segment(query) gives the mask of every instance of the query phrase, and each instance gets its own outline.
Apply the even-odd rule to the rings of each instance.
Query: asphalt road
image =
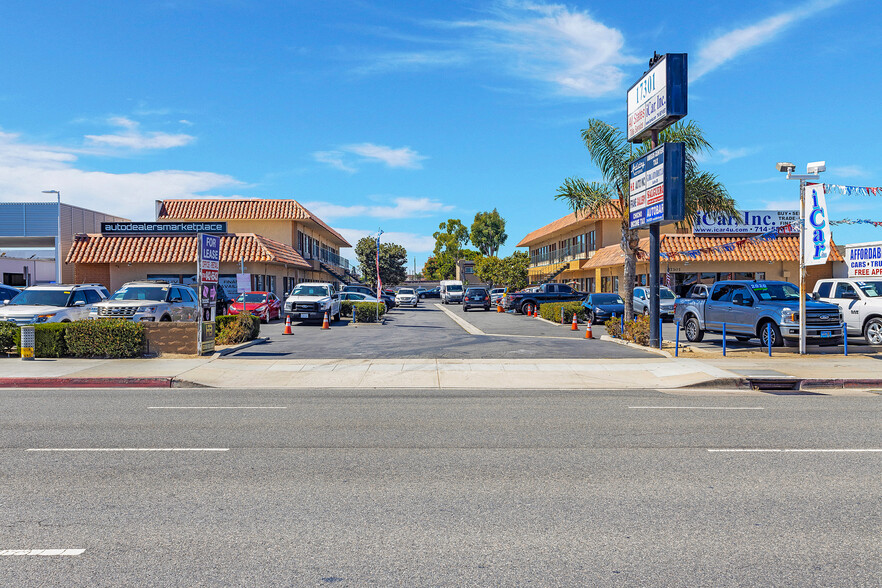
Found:
[[[882,569],[882,453],[850,451],[882,447],[880,397],[665,394],[655,391],[560,393],[381,391],[359,392],[180,390],[1,391],[0,404],[0,586],[726,586],[877,586]],[[80,556],[1,555],[10,549],[82,549]],[[226,451],[33,451],[32,449],[217,449]],[[793,449],[826,451],[710,451],[730,449]]]
[[[521,315],[474,310],[464,313],[460,305],[444,306],[446,310],[475,327],[481,334],[470,334],[432,301],[424,302],[417,308],[395,308],[388,315],[385,325],[350,326],[347,319],[333,323],[330,330],[322,330],[320,325],[313,323],[294,323],[292,336],[282,336],[284,324],[279,322],[261,326],[261,333],[270,335],[272,340],[267,344],[249,348],[228,357],[342,359],[404,359],[421,358],[446,359],[469,358],[473,359],[624,358],[648,358],[657,356],[646,352],[609,342],[584,339],[584,324],[577,332]]]

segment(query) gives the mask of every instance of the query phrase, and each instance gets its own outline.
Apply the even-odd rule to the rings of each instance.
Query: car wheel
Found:
[[[778,325],[772,322],[765,322],[760,327],[760,339],[764,347],[768,346],[771,339],[771,347],[781,347],[784,343],[784,341],[779,328]]]
[[[643,310],[642,314],[645,316],[648,316],[650,313],[650,311],[648,307],[645,307]]]
[[[594,312],[595,311],[590,311],[588,315],[588,324],[592,324],[590,325],[596,324],[596,316]]]
[[[467,312],[469,309],[469,307],[465,305],[463,305],[463,312]]]
[[[160,322],[171,322],[171,317],[168,315],[164,315],[160,318]]]
[[[699,342],[703,340],[704,332],[700,327],[697,317],[690,317],[685,324],[684,329],[687,339],[691,342]]]
[[[864,327],[864,335],[868,344],[873,345],[878,345],[882,344],[882,319],[875,317],[867,321]]]
[[[338,311],[334,316],[334,321],[339,322],[341,319],[341,313]]]

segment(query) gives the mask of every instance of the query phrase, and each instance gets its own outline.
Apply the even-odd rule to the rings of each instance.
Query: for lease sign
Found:
[[[201,282],[207,284],[216,284],[219,276],[219,265],[220,237],[213,235],[203,234],[199,234],[199,273]]]
[[[873,242],[860,244],[850,245],[846,247],[845,260],[848,266],[848,277],[875,277],[882,276],[882,242]]]

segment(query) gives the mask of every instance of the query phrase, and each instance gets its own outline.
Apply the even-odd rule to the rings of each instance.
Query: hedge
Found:
[[[34,356],[42,358],[54,358],[63,357],[68,355],[68,348],[65,339],[65,331],[71,323],[46,323],[34,325],[35,329],[35,341]],[[20,349],[21,335],[20,328],[15,327],[14,338],[15,348]]]
[[[588,310],[580,304],[582,302],[558,302],[556,303],[550,302],[548,303],[542,303],[539,308],[541,317],[552,322],[561,323],[561,308],[564,312],[564,319],[562,324],[571,324],[574,311],[579,319],[583,321],[587,320]]]
[[[645,346],[649,346],[649,334],[650,330],[649,325],[650,320],[648,315],[639,315],[633,320],[624,322],[624,335],[621,328],[622,322],[621,317],[614,317],[609,319],[605,323],[607,334],[615,338],[619,338]]]
[[[250,334],[245,341],[254,339],[258,337],[260,332],[260,318],[250,314],[244,315],[240,314],[238,315],[225,315],[217,316],[215,321],[216,325],[216,343],[227,337],[222,337],[222,333],[240,316],[248,316],[251,320],[251,327]]]
[[[14,351],[16,347],[16,337],[18,332],[18,328],[14,323],[3,321],[0,324],[0,353],[6,352],[10,353]]]
[[[381,302],[355,302],[353,305],[355,315],[354,316],[354,322],[359,323],[367,323],[378,322],[378,317],[383,317],[385,313],[385,304]]]
[[[145,347],[144,325],[139,322],[118,319],[78,320],[67,325],[65,337],[69,354],[74,357],[99,358],[132,358],[141,356]]]

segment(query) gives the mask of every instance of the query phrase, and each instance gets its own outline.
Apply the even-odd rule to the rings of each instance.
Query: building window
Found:
[[[592,251],[596,250],[596,235],[595,231],[590,231],[587,236],[588,251]]]
[[[470,265],[467,265],[463,267],[463,272],[466,274],[474,274],[474,267]]]

